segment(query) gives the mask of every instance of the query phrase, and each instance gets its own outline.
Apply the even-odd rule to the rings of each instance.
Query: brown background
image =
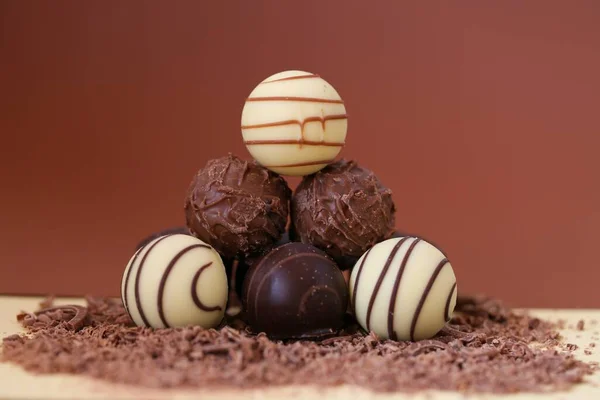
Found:
[[[349,1],[105,2],[46,2],[4,1],[0,3],[0,293],[118,294],[121,275],[137,241],[152,231],[183,223],[183,195],[193,174],[209,159],[231,151],[247,158],[238,125],[243,101],[257,83],[273,73],[291,68],[318,73],[331,82],[345,99],[350,118],[345,158],[355,158],[378,173],[385,184],[393,189],[398,209],[398,227],[441,244],[454,264],[461,292],[486,292],[522,306],[600,307],[598,245],[600,238],[600,110],[600,1],[515,1],[436,3],[353,0]]]

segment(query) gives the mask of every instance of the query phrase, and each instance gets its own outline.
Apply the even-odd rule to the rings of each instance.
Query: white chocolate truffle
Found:
[[[197,325],[207,328],[217,327],[223,318],[228,296],[228,283],[225,268],[219,254],[209,245],[194,237],[182,234],[172,234],[156,238],[138,250],[130,260],[123,274],[121,289],[121,296],[126,310],[136,325],[156,328],[179,327]]]
[[[387,240],[376,245],[366,252],[357,262],[350,277],[349,286],[353,310],[357,320],[364,329],[375,332],[381,338],[396,340],[419,340],[431,338],[440,331],[451,317],[456,304],[457,292],[456,278],[451,264],[441,251],[426,241],[413,237],[402,237]]]
[[[250,153],[258,163],[271,170],[282,175],[299,176],[309,175],[320,170],[333,161],[344,146],[347,130],[347,115],[343,100],[332,86],[318,75],[307,72],[292,70],[278,73],[269,77],[262,82],[251,92],[242,111],[241,128],[244,141]]]

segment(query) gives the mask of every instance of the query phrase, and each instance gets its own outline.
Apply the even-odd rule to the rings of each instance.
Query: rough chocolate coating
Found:
[[[250,268],[245,278],[242,298],[245,308],[247,321],[252,331],[257,333],[264,332],[272,339],[300,339],[317,338],[335,334],[343,327],[345,314],[348,303],[348,289],[342,273],[333,261],[322,251],[310,245],[296,242],[277,247]]]
[[[341,160],[328,166],[315,174],[305,177],[299,185],[294,194],[291,205],[292,227],[292,239],[311,244],[327,252],[338,264],[343,269],[351,268],[362,254],[377,243],[391,236],[394,230],[395,218],[395,206],[393,202],[391,190],[383,186],[373,172],[358,165],[353,161]]]
[[[214,247],[224,258],[245,257],[260,253],[272,247],[284,234],[289,211],[289,200],[292,192],[283,178],[254,162],[248,162],[230,154],[228,156],[209,161],[205,167],[198,172],[190,184],[184,206],[187,224],[192,234]]]

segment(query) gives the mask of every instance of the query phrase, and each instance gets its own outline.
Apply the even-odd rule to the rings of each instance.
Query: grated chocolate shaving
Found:
[[[563,352],[557,346],[562,345],[556,324],[514,312],[495,300],[481,297],[459,298],[455,316],[435,338],[418,342],[397,342],[379,339],[374,333],[364,334],[353,325],[339,336],[319,341],[271,341],[264,334],[250,335],[241,321],[231,321],[230,326],[206,330],[199,327],[157,329],[134,327],[119,300],[89,297],[86,307],[71,306],[59,307],[44,303],[45,308],[32,314],[22,313],[18,317],[31,335],[13,335],[4,339],[1,360],[16,363],[33,372],[82,374],[114,382],[153,387],[253,388],[276,385],[303,384],[322,386],[356,385],[380,392],[411,391],[434,389],[468,392],[543,392],[567,389],[595,371],[597,366],[576,360],[569,351]]]
[[[66,305],[68,306],[50,307],[44,308],[31,314],[23,312],[17,315],[17,320],[25,327],[34,332],[48,328],[60,326],[65,329],[72,330],[79,330],[84,326],[87,315],[88,309],[85,307],[74,305]],[[42,302],[41,305],[47,305],[52,303],[50,302]]]

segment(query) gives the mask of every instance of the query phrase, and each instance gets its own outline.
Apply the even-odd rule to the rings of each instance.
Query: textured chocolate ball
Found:
[[[342,273],[333,261],[322,251],[312,246],[301,243],[288,243],[276,248],[251,267],[245,278],[242,299],[245,307],[247,323],[255,333],[264,332],[272,339],[299,339],[318,338],[334,334],[342,328],[349,298],[348,290]]]
[[[395,206],[393,202],[391,190],[383,186],[373,172],[360,166],[354,161],[341,160],[303,179],[293,196],[291,205],[292,225],[292,239],[313,245],[327,252],[343,270],[351,268],[362,254],[377,243],[391,236],[394,230],[395,220]]]
[[[231,155],[209,161],[206,166],[197,173],[190,185],[185,202],[186,223],[192,234],[214,247],[224,258],[247,257],[259,253],[274,246],[284,233],[289,212],[289,200],[292,192],[283,178],[254,162],[248,162]]]

